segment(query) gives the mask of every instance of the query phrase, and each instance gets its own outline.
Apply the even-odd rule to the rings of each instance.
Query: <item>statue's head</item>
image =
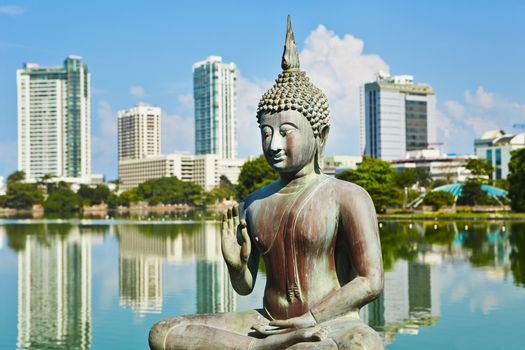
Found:
[[[290,17],[288,16],[286,39],[281,66],[283,71],[278,77],[275,84],[262,96],[257,109],[257,117],[261,131],[263,151],[269,164],[279,172],[294,172],[301,169],[310,162],[314,161],[316,172],[320,172],[320,164],[329,129],[329,112],[327,98],[321,90],[312,84],[306,74],[299,69],[299,59],[291,26]]]

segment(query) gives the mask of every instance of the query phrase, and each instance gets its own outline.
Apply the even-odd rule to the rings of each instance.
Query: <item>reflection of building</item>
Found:
[[[163,299],[162,284],[162,265],[164,261],[179,262],[196,261],[197,299],[197,312],[220,312],[235,311],[236,301],[234,292],[229,281],[228,272],[222,257],[220,243],[219,226],[213,223],[208,222],[186,227],[189,232],[179,232],[174,235],[169,235],[168,230],[173,234],[174,226],[154,225],[118,225],[118,233],[120,244],[119,293],[121,305],[130,307],[139,314],[161,312]],[[164,226],[168,231],[161,231]]]
[[[18,347],[30,346],[36,348],[90,349],[91,343],[91,242],[88,236],[79,235],[78,231],[69,233],[65,240],[61,237],[51,236],[44,238],[40,235],[27,235],[24,250],[19,253],[18,258]]]
[[[360,128],[364,134],[364,154],[376,158],[387,160],[403,159],[407,151],[424,149],[428,147],[429,133],[432,129],[429,125],[432,121],[435,111],[435,94],[430,86],[413,84],[413,76],[395,76],[393,77],[381,77],[375,82],[365,84],[363,101],[364,103],[364,117],[362,121],[365,125]]]
[[[439,273],[437,265],[424,264],[420,262],[408,262],[404,260],[398,260],[392,270],[385,272],[385,284],[384,291],[378,299],[368,305],[367,309],[363,312],[365,320],[372,326],[381,331],[387,343],[391,342],[397,333],[418,334],[420,325],[430,325],[435,323],[440,314]]]
[[[210,223],[203,224],[203,232],[196,237],[197,269],[196,273],[197,283],[197,313],[224,312],[236,311],[236,300],[235,293],[230,283],[228,271],[222,256],[219,230],[217,225]]]
[[[36,64],[25,64],[23,69],[17,70],[18,110],[18,170],[25,170],[26,180],[35,180],[47,174],[64,178],[82,178],[90,182],[91,170],[90,120],[90,76],[86,65],[81,62],[81,58],[77,56],[69,56],[61,67],[40,67]]]
[[[525,133],[521,133],[516,135],[505,134],[502,130],[493,130],[483,134],[481,138],[474,141],[475,154],[481,159],[485,159],[493,166],[494,171],[490,178],[497,179],[506,179],[509,173],[509,164],[512,151],[525,147]]]

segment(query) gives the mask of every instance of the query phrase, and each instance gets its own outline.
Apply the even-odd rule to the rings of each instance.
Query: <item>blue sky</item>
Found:
[[[517,1],[426,1],[243,1],[103,1],[0,1],[0,152],[0,175],[6,176],[16,169],[16,70],[28,61],[45,65],[60,65],[68,54],[81,55],[92,75],[92,170],[111,179],[117,177],[116,142],[116,111],[130,107],[141,101],[163,108],[162,135],[163,154],[177,150],[193,152],[192,64],[211,55],[218,55],[237,64],[240,72],[238,91],[239,154],[243,156],[260,154],[255,114],[256,101],[279,73],[286,17],[290,13],[303,68],[315,83],[327,92],[332,112],[332,128],[326,154],[357,154],[359,141],[357,86],[373,78],[379,69],[395,74],[413,74],[416,81],[430,84],[436,92],[438,101],[435,141],[444,142],[443,151],[459,153],[472,153],[474,137],[489,129],[501,128],[508,132],[517,132],[511,125],[525,122],[525,46],[523,42],[525,3]]]

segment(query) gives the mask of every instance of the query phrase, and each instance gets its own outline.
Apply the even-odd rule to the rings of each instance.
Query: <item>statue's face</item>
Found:
[[[270,114],[264,114],[260,119],[260,126],[263,152],[270,166],[281,173],[286,173],[297,172],[302,169],[313,160],[316,148],[316,143],[312,128],[307,119],[299,112],[292,110],[288,110]]]

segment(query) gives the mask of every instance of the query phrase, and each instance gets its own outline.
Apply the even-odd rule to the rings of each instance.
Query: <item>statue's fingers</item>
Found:
[[[234,227],[238,227],[239,223],[239,213],[238,206],[239,205],[235,204],[232,209],[233,223]]]
[[[287,320],[273,320],[269,322],[269,325],[272,326],[282,328],[290,328],[294,327],[293,323],[291,321]]]
[[[227,211],[224,211],[222,215],[221,231],[221,235],[223,239],[227,234],[228,224],[227,214]]]
[[[243,242],[241,251],[242,257],[244,261],[247,261],[251,252],[251,242],[246,225],[245,221],[239,225],[240,232],[244,242]]]

